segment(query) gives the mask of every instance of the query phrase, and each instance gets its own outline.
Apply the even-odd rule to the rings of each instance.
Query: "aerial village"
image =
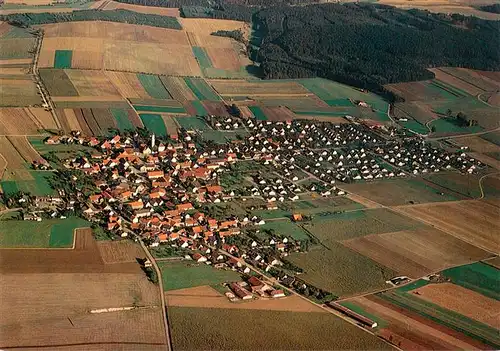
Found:
[[[215,268],[238,271],[246,279],[228,284],[227,298],[232,301],[250,300],[254,298],[280,298],[287,293],[283,286],[301,293],[305,291],[319,301],[328,300],[329,292],[308,285],[300,279],[300,269],[281,260],[291,252],[307,251],[307,245],[283,233],[277,233],[268,240],[240,240],[238,235],[244,232],[258,232],[266,220],[248,211],[247,215],[239,217],[230,213],[215,216],[204,210],[207,204],[215,204],[233,201],[245,202],[257,198],[263,200],[265,211],[278,210],[280,205],[299,200],[304,193],[314,193],[319,197],[345,196],[342,184],[383,178],[404,177],[450,169],[455,169],[465,173],[473,173],[483,167],[481,163],[460,152],[451,153],[431,146],[421,138],[400,134],[397,130],[375,125],[359,123],[333,124],[313,121],[273,122],[224,118],[216,119],[212,116],[208,122],[222,131],[243,128],[248,132],[247,137],[224,144],[199,147],[199,131],[182,129],[176,134],[159,141],[155,135],[133,132],[101,138],[81,136],[77,131],[71,135],[53,136],[45,140],[46,144],[79,144],[93,147],[93,152],[65,160],[63,165],[67,176],[60,179],[59,196],[39,197],[29,200],[23,197],[16,201],[23,202],[25,220],[42,220],[42,213],[49,217],[64,216],[67,210],[76,211],[108,235],[142,241],[151,247],[170,247],[193,263],[211,265]],[[246,162],[255,162],[272,168],[273,172],[257,172],[248,186],[243,186],[237,191],[221,186],[220,176]],[[297,170],[315,180],[307,186],[298,183]],[[290,219],[296,222],[307,220],[307,216],[297,212]],[[260,278],[259,271],[274,277],[274,282]]]

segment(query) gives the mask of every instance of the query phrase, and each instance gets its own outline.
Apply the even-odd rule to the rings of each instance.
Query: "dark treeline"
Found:
[[[210,6],[210,2],[207,0],[115,0],[118,2],[138,5],[158,7],[171,7],[192,6]]]
[[[94,21],[98,20],[102,21],[121,22],[133,24],[145,25],[175,29],[183,29],[175,17],[171,17],[149,14],[145,14],[124,10],[103,11],[97,10],[82,10],[66,13],[35,13],[13,14],[0,16],[0,21],[4,21],[8,22],[12,25],[23,27],[28,27],[32,25],[37,25],[51,23],[78,21]]]
[[[498,4],[494,4],[481,6],[478,8],[483,11],[493,13],[500,14],[500,4],[496,3]]]
[[[387,6],[351,3],[347,4],[326,4],[297,7],[282,6],[264,9],[256,14],[254,20],[261,25],[264,37],[258,56],[265,78],[274,79],[319,76],[370,90],[391,98],[390,94],[383,88],[383,84],[434,78],[433,74],[425,68],[439,66],[454,66],[488,70],[500,70],[500,47],[498,43],[499,23],[458,15],[439,15],[417,10],[406,11]]]
[[[225,30],[219,30],[210,34],[216,36],[232,38],[233,39],[240,42],[245,43],[245,39],[243,34],[241,30],[237,29],[239,30],[233,30],[229,31]]]

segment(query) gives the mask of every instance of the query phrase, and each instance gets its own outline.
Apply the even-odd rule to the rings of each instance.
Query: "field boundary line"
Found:
[[[116,342],[109,341],[111,342],[99,342],[77,343],[66,344],[48,345],[36,345],[32,346],[28,345],[24,346],[10,346],[4,347],[0,346],[0,348],[5,350],[12,349],[40,348],[53,348],[57,347],[58,348],[63,347],[74,346],[97,345],[142,345],[159,346],[166,345],[163,343],[134,342],[130,341]]]
[[[500,174],[500,172],[494,172],[482,176],[479,180],[479,187],[481,192],[481,196],[477,199],[484,199],[485,195],[484,190],[482,185],[482,181],[486,178],[490,176]]]

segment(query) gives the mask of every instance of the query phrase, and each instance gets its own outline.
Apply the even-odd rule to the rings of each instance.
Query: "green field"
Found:
[[[440,118],[433,121],[428,124],[430,128],[434,128],[436,133],[459,133],[461,134],[481,132],[484,129],[480,126],[462,127],[455,123],[453,119],[444,118]]]
[[[159,106],[146,106],[134,105],[134,109],[139,112],[154,112],[163,113],[182,114],[186,113],[186,110],[182,107]]]
[[[202,70],[213,67],[213,65],[209,57],[204,48],[196,46],[193,46],[192,49],[194,55],[198,63]]]
[[[202,101],[192,101],[191,104],[194,108],[196,110],[196,114],[199,116],[204,116],[208,115],[208,113],[205,108],[201,102]]]
[[[296,240],[303,240],[310,239],[306,232],[302,230],[299,226],[287,219],[283,219],[285,220],[267,221],[265,225],[261,226],[262,230],[269,230],[274,231],[277,235],[285,237],[291,237]]]
[[[358,209],[363,209],[364,206],[345,197],[338,196],[340,197],[329,197],[312,199],[292,202],[286,205],[290,210],[290,211],[308,215],[320,214],[326,211],[346,211]]]
[[[187,130],[205,130],[210,129],[209,127],[202,118],[194,117],[175,117],[176,121],[180,124],[179,125]]]
[[[202,136],[204,140],[210,140],[218,144],[224,144],[229,141],[238,139],[240,137],[244,137],[249,133],[243,129],[239,130],[227,131],[221,131],[208,129],[204,131]]]
[[[351,99],[355,101],[363,101],[370,105],[373,109],[386,112],[388,108],[388,102],[376,95],[371,93],[365,93],[355,88],[322,78],[311,78],[305,79],[298,80],[300,84],[331,106],[353,106],[346,103]]]
[[[266,120],[268,119],[260,107],[256,106],[250,106],[248,107],[257,120]]]
[[[173,99],[163,85],[161,81],[157,75],[141,74],[137,74],[138,79],[146,91],[152,98],[157,99]]]
[[[304,273],[300,275],[301,279],[317,287],[321,288],[341,297],[353,294],[376,290],[388,287],[385,281],[397,275],[397,272],[383,266],[366,257],[359,254],[347,248],[340,243],[332,242],[327,247],[317,246],[312,248],[306,253],[293,253],[286,258],[303,269]]]
[[[413,294],[396,290],[392,290],[387,292],[377,294],[377,296],[388,302],[406,310],[411,311],[442,325],[471,337],[496,349],[500,349],[500,335],[496,329],[455,312],[419,298],[418,295]]]
[[[42,80],[46,88],[51,96],[79,96],[78,92],[64,70],[60,69],[40,69],[39,72]]]
[[[426,180],[442,187],[452,192],[455,192],[463,195],[467,197],[476,198],[481,196],[479,185],[479,180],[480,176],[473,174],[464,175],[454,172],[441,172],[425,176]],[[483,189],[486,193],[494,195],[496,194],[500,194],[500,189],[496,188],[490,186],[490,179],[486,178],[483,182]]]
[[[383,208],[378,209],[374,209],[340,213],[339,214],[327,213],[325,215],[317,214],[313,219],[311,224],[305,224],[304,227],[323,243],[327,246],[333,242],[351,239],[371,234],[378,234],[382,233],[413,229],[423,225],[420,222],[412,220],[404,216],[395,213]]]
[[[203,263],[198,264],[192,261],[179,261],[175,262],[158,262],[162,274],[163,282],[163,287],[165,291],[181,289],[205,285],[213,285],[228,282],[240,281],[241,279],[240,275],[233,271],[216,269]]]
[[[50,219],[39,222],[31,221],[0,221],[0,247],[18,248],[29,247],[47,248],[50,247],[71,247],[73,243],[74,229],[89,226],[89,222],[77,217],[72,217],[63,220],[57,219]]]
[[[477,292],[494,299],[500,300],[500,270],[487,264],[480,262],[452,268],[442,271],[442,275],[452,280],[456,284]]]
[[[427,134],[430,132],[428,128],[424,125],[415,120],[409,120],[406,122],[400,121],[399,124],[408,129],[416,133],[421,134]]]
[[[185,77],[184,80],[187,85],[199,100],[203,100],[218,101],[221,99],[214,90],[208,85],[204,79],[200,78],[193,78]]]
[[[387,326],[388,322],[384,320],[379,317],[367,312],[361,307],[352,302],[348,301],[343,301],[345,302],[340,302],[339,304],[363,316],[372,320],[373,321],[377,322],[378,326],[376,327],[380,328],[383,328]]]
[[[54,55],[54,68],[61,69],[66,69],[71,68],[72,64],[72,50],[56,50]]]
[[[126,109],[112,108],[110,110],[115,119],[117,123],[118,129],[120,129],[120,131],[130,130],[134,130],[135,129],[128,116],[128,112]]]
[[[172,330],[172,336],[173,348],[181,350],[344,350],[350,349],[365,350],[392,350],[391,346],[374,336],[330,313],[312,312],[294,312],[259,310],[179,307],[171,306],[168,309],[169,320]]]
[[[166,136],[168,133],[166,127],[162,118],[161,115],[155,114],[143,114],[139,114],[139,115],[145,127],[152,132],[160,136]]]
[[[15,193],[19,191],[25,192],[35,196],[44,196],[53,195],[56,191],[49,185],[49,180],[52,176],[52,172],[48,171],[28,171],[34,179],[32,180],[12,180],[4,181],[0,182],[3,191],[6,195],[10,195]]]

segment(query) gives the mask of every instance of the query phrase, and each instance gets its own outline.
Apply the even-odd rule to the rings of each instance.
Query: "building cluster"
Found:
[[[132,236],[139,237],[153,247],[163,245],[177,248],[198,263],[211,264],[218,268],[230,269],[249,274],[249,269],[242,260],[264,271],[276,273],[283,264],[282,260],[288,253],[301,250],[301,243],[284,236],[275,238],[268,242],[254,240],[243,244],[234,238],[244,231],[253,230],[266,222],[254,215],[241,216],[229,215],[225,218],[213,218],[204,211],[204,206],[229,201],[234,198],[260,198],[266,202],[268,211],[278,209],[277,203],[299,200],[304,192],[313,191],[323,196],[342,196],[341,183],[405,176],[448,169],[471,173],[483,165],[463,154],[447,152],[432,146],[418,138],[400,138],[385,130],[380,130],[357,123],[335,125],[312,121],[277,122],[248,120],[244,121],[235,118],[213,119],[217,128],[228,129],[245,126],[249,134],[243,139],[220,145],[210,145],[200,150],[196,131],[181,130],[176,140],[156,140],[155,135],[145,138],[138,135],[116,136],[104,138],[84,137],[77,133],[70,136],[54,136],[47,139],[46,144],[76,143],[92,147],[95,151],[65,160],[63,165],[67,171],[76,173],[70,181],[76,181],[80,174],[92,180],[94,192],[67,197],[65,201],[80,201],[84,216],[91,221],[98,223],[107,231],[123,237]],[[220,185],[220,177],[237,163],[249,161],[259,162],[270,167],[272,172],[252,174],[251,185],[245,187],[238,195]],[[283,293],[253,278],[245,284],[235,283],[229,285],[235,298],[246,299],[254,295],[275,297]],[[315,181],[314,185],[301,186],[299,173]],[[309,291],[313,288],[299,281],[294,281],[292,287]],[[280,273],[279,279],[288,279],[287,275]],[[323,291],[315,291],[320,297]]]

